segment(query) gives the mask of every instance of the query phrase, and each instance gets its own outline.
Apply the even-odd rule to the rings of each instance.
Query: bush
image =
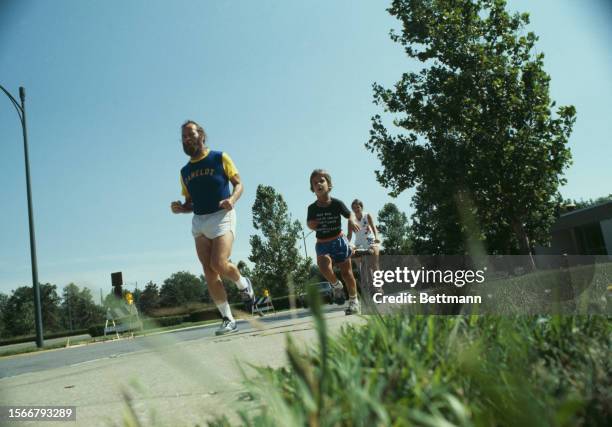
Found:
[[[103,323],[99,324],[93,325],[88,328],[88,332],[91,337],[96,337],[103,336],[104,334],[105,324]]]
[[[187,321],[192,322],[197,322],[220,319],[220,315],[219,310],[215,308],[191,313],[187,316]]]
[[[189,316],[170,316],[166,317],[143,319],[143,329],[153,329],[161,327],[165,327],[178,325],[184,322]]]
[[[214,305],[206,303],[191,302],[178,306],[168,307],[164,307],[153,309],[149,315],[150,317],[155,318],[175,316],[184,316],[188,315],[193,312],[204,311],[209,309],[216,308]]]
[[[272,303],[276,311],[277,310],[285,310],[291,308],[290,305],[290,301],[289,296],[283,296],[285,297],[274,298],[272,299]],[[298,304],[297,299],[295,303],[296,305]]]
[[[47,334],[43,334],[44,340],[50,339],[68,337],[87,334],[89,329],[78,329],[80,330],[66,331],[61,331]],[[27,335],[29,336],[24,336],[4,339],[0,340],[0,346],[15,344],[30,342],[36,341],[36,335]]]

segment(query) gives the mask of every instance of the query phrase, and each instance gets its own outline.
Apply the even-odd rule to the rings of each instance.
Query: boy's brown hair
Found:
[[[315,192],[312,184],[312,180],[315,176],[319,176],[319,175],[324,177],[328,183],[330,190],[332,187],[332,182],[330,174],[326,170],[322,169],[315,169],[311,174],[309,179],[310,187],[311,192]]]

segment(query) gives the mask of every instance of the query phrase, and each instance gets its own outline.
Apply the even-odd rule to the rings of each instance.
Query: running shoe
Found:
[[[215,333],[216,336],[232,333],[237,331],[237,326],[236,321],[230,321],[228,318],[224,317],[222,323],[220,327]]]
[[[348,307],[345,311],[345,314],[348,315],[357,314],[361,314],[361,311],[360,304],[357,298],[353,299],[349,299],[349,303]]]

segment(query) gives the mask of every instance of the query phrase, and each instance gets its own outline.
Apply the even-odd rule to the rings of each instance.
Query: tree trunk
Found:
[[[520,253],[523,255],[527,255],[528,259],[526,265],[525,265],[528,271],[534,271],[536,268],[535,262],[530,249],[530,242],[522,222],[515,220],[513,222],[513,227],[517,237],[519,243]]]

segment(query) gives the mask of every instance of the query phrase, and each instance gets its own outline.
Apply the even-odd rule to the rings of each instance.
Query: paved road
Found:
[[[125,425],[125,419],[135,413],[140,425],[173,426],[202,425],[218,416],[228,416],[232,425],[239,422],[237,410],[257,410],[258,403],[244,399],[245,375],[252,378],[255,373],[253,366],[279,367],[287,364],[285,349],[287,333],[291,335],[298,346],[316,345],[317,335],[310,312],[299,310],[294,318],[285,313],[264,318],[260,324],[241,323],[241,332],[219,337],[214,336],[215,325],[145,337],[17,356],[0,359],[0,371],[5,376],[0,379],[0,405],[35,406],[39,405],[62,406],[68,405],[76,407],[77,422],[58,422],[53,425],[96,427]],[[340,307],[328,305],[325,316],[329,333],[334,334],[346,323],[361,323],[364,319],[358,316],[345,316]],[[40,422],[33,425],[48,425]]]
[[[75,365],[105,358],[114,358],[130,353],[142,351],[153,351],[182,342],[194,340],[215,338],[214,332],[218,328],[218,324],[207,325],[147,336],[109,341],[73,347],[5,357],[0,358],[0,378],[5,378],[27,373],[37,372],[60,367]],[[297,310],[293,312],[285,312],[256,319],[264,328],[268,329],[276,323],[282,322],[294,318],[306,318],[311,317],[310,311],[304,310]],[[239,333],[248,333],[259,329],[254,327],[244,320],[238,322]],[[328,306],[324,308],[328,312],[338,311],[343,309],[335,306]]]

